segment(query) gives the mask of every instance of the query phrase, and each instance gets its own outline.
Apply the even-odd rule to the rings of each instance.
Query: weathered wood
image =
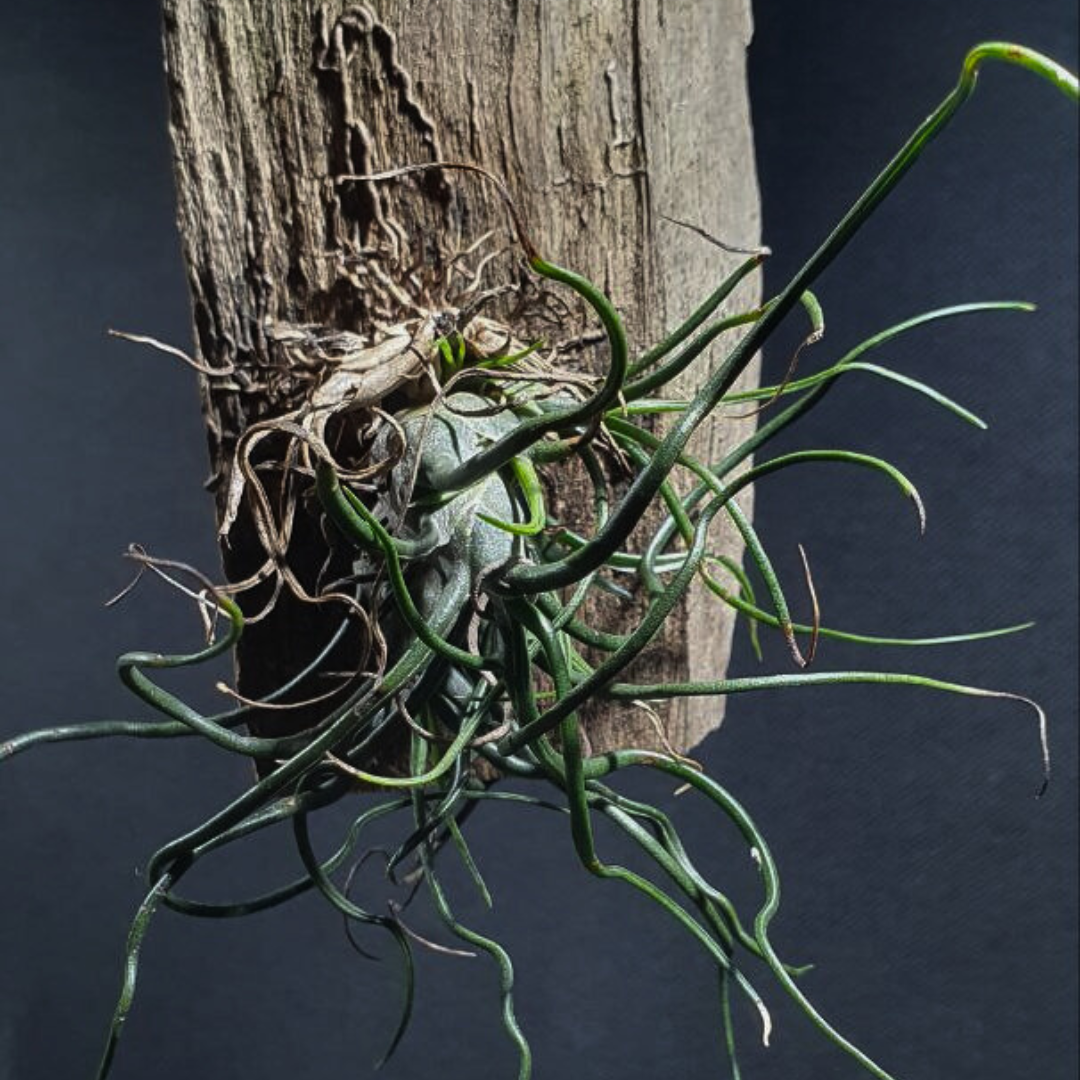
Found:
[[[544,254],[599,281],[625,314],[633,343],[649,344],[680,319],[734,264],[734,258],[663,217],[683,219],[744,247],[758,242],[759,222],[744,59],[751,32],[748,0],[501,0],[483,5],[466,0],[381,0],[368,6],[298,0],[164,0],[164,29],[181,239],[190,282],[197,349],[202,361],[233,373],[202,380],[219,513],[224,511],[229,463],[238,437],[249,425],[294,403],[306,387],[267,333],[267,321],[320,324],[365,333],[371,331],[379,298],[357,283],[370,257],[388,266],[435,269],[490,228],[506,232],[506,214],[491,186],[464,174],[435,174],[396,183],[339,182],[337,177],[437,159],[473,161],[505,177]],[[635,670],[645,678],[722,674],[732,627],[727,611],[698,597]],[[325,613],[286,602],[245,636],[240,658],[241,688],[250,695],[267,691],[311,651]],[[666,722],[672,743],[688,749],[720,722],[722,703],[694,700],[677,703]],[[652,723],[631,708],[590,726],[592,745],[657,744]],[[242,530],[224,553],[233,578],[250,572],[257,558]],[[715,460],[729,441],[729,431],[716,423],[698,437],[698,452]],[[737,297],[741,309],[755,301],[751,283]]]

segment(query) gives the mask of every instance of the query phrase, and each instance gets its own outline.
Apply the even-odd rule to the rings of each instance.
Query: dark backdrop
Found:
[[[1037,619],[1026,635],[940,651],[867,653],[827,642],[820,666],[896,667],[1032,694],[1050,711],[1056,777],[1048,795],[1037,803],[1038,753],[1031,720],[1020,706],[880,687],[737,699],[699,757],[757,813],[785,873],[785,901],[775,935],[784,954],[819,965],[805,984],[824,1011],[900,1077],[1075,1077],[1076,527],[1075,108],[1021,71],[989,69],[972,104],[820,285],[830,332],[803,362],[820,366],[872,331],[930,306],[983,298],[1034,299],[1040,312],[957,321],[898,340],[880,357],[956,396],[992,422],[982,434],[901,389],[853,374],[788,444],[848,447],[887,455],[921,484],[931,514],[927,536],[919,541],[908,509],[880,479],[840,469],[776,476],[759,489],[758,524],[787,581],[796,582],[795,543],[807,544],[828,621],[847,628],[923,635]],[[128,577],[117,555],[130,540],[211,568],[215,563],[204,445],[192,375],[169,360],[102,336],[109,325],[187,341],[187,298],[175,238],[155,4],[8,1],[0,45],[0,207],[3,566],[3,734],[50,722],[132,713],[112,671],[115,654],[130,647],[167,648],[193,640],[189,612],[153,589],[106,613],[101,602]],[[137,870],[153,847],[210,813],[245,781],[243,767],[197,745],[112,743],[45,747],[0,768],[0,1078],[89,1077],[119,982],[122,941],[142,891]],[[777,286],[954,80],[963,51],[980,38],[1014,37],[1076,65],[1077,11],[1061,1],[870,4],[831,0],[818,4],[759,4],[751,77],[772,287]],[[462,918],[501,936],[518,961],[520,1014],[535,1047],[538,1077],[638,1078],[722,1075],[713,974],[682,934],[620,885],[595,883],[576,867],[562,822],[511,810],[476,816],[475,848],[498,900],[494,916],[483,915],[466,882],[452,880]],[[363,1076],[390,1028],[397,986],[392,965],[359,961],[326,906],[311,898],[278,912],[230,924],[190,922],[164,912],[153,927],[115,1078]],[[416,1023],[386,1077],[511,1076],[514,1062],[498,1022],[492,965],[422,955]],[[772,1050],[757,1048],[750,1016],[739,1020],[746,1077],[838,1078],[862,1076],[759,976],[778,1021]],[[745,854],[711,813],[684,799],[674,808],[706,866],[749,908],[758,890]],[[293,870],[285,837],[205,874],[203,892],[235,892]],[[628,786],[674,804],[664,787],[637,778]],[[758,670],[741,636],[734,670]],[[784,670],[784,651],[770,645],[765,664]],[[415,925],[440,936],[422,905]],[[623,857],[614,837],[600,836],[605,852]],[[768,359],[775,375],[787,360],[780,348]]]

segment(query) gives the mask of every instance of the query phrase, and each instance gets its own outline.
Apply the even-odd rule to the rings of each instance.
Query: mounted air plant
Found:
[[[566,815],[574,848],[587,871],[638,889],[686,930],[715,962],[721,978],[720,1010],[732,1075],[738,1076],[732,1011],[743,997],[759,1015],[763,1042],[770,1040],[770,1012],[748,973],[761,964],[829,1040],[881,1080],[891,1076],[821,1015],[802,990],[799,969],[779,958],[768,936],[781,897],[777,865],[753,817],[721,783],[683,755],[626,747],[593,755],[578,717],[595,700],[642,708],[672,698],[849,683],[889,683],[1019,703],[1030,711],[1039,742],[1044,786],[1050,769],[1045,716],[1036,704],[1021,695],[893,671],[809,671],[819,639],[830,636],[872,644],[890,641],[792,621],[783,586],[737,497],[771,472],[820,461],[874,470],[912,502],[921,529],[924,511],[916,487],[890,463],[868,454],[829,448],[765,457],[771,439],[814,407],[842,375],[861,370],[892,380],[975,423],[973,414],[930,387],[865,359],[878,345],[918,325],[978,311],[1024,309],[1026,304],[971,304],[928,312],[876,334],[825,369],[801,376],[793,365],[780,386],[732,393],[734,381],[793,307],[803,306],[816,341],[824,320],[811,286],[973,90],[980,64],[995,59],[1028,68],[1076,99],[1078,81],[1047,58],[1019,46],[991,43],[970,51],[957,86],[915,133],[785,288],[765,304],[722,319],[714,313],[767,255],[753,251],[680,327],[650,349],[632,351],[615,307],[592,282],[543,258],[498,179],[467,163],[428,163],[353,179],[389,183],[424,170],[474,174],[499,186],[531,273],[579,297],[599,321],[610,357],[605,378],[571,373],[508,324],[451,306],[400,322],[374,347],[339,332],[282,325],[271,330],[288,348],[323,351],[333,369],[293,410],[250,427],[237,449],[223,531],[243,512],[253,521],[267,561],[253,580],[216,586],[186,566],[133,551],[139,562],[189,591],[208,623],[209,645],[192,655],[127,654],[118,661],[121,679],[162,718],[47,728],[0,743],[0,759],[45,742],[115,736],[169,738],[195,734],[257,763],[260,777],[242,796],[154,854],[146,868],[148,891],[129,933],[122,989],[98,1075],[106,1076],[133,999],[140,946],[160,906],[187,914],[229,916],[258,912],[315,889],[350,920],[381,929],[393,939],[403,964],[403,1005],[384,1060],[404,1036],[412,1006],[414,939],[399,916],[364,910],[351,895],[352,874],[364,859],[366,827],[389,814],[403,820],[398,848],[387,856],[387,874],[426,887],[450,934],[496,960],[504,1026],[520,1055],[519,1077],[531,1076],[531,1051],[515,1015],[511,958],[501,945],[459,923],[438,872],[442,859],[460,857],[484,898],[491,899],[462,832],[465,820],[480,802],[524,804]],[[235,597],[268,582],[313,602],[341,605],[342,625],[313,661],[266,698],[213,717],[202,715],[151,679],[152,671],[198,665],[230,651],[244,631],[245,615]],[[695,580],[758,628],[783,634],[795,671],[700,682],[637,684],[628,671]],[[612,788],[616,774],[634,765],[656,769],[709,800],[742,837],[760,875],[763,897],[756,913],[742,912],[698,870],[667,815]],[[178,890],[183,878],[204,856],[278,823],[291,827],[306,874],[265,894],[217,905],[187,899]],[[760,410],[762,423],[721,462],[701,462],[686,450],[694,430],[715,410],[731,408],[733,418]],[[290,529],[299,514],[321,521],[328,568],[321,591],[311,596],[289,569]],[[324,704],[321,720],[299,733],[270,737],[246,728],[258,712],[299,695]],[[655,865],[662,885],[605,860],[592,835],[597,814],[627,835]],[[317,855],[308,830],[312,814],[349,797],[361,807],[336,852]],[[571,470],[586,477],[593,495],[589,521],[557,521],[548,509],[549,494]],[[689,401],[665,398],[665,387],[707,349],[735,337],[725,359]],[[601,628],[584,621],[584,604],[594,590],[647,598],[644,614],[627,601],[623,624]],[[724,515],[744,539],[750,570],[710,553],[709,528]],[[351,667],[322,698],[304,693],[345,643],[356,649]],[[531,782],[524,792],[503,792],[493,781],[510,776]],[[628,542],[645,520],[661,522],[633,552]],[[765,598],[754,596],[752,573],[765,585]],[[976,639],[986,632],[910,644]],[[263,443],[284,448],[268,463]]]

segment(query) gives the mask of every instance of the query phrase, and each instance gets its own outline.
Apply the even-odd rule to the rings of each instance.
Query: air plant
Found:
[[[431,310],[390,330],[378,345],[341,364],[293,410],[251,427],[237,449],[223,530],[247,512],[268,559],[251,581],[216,586],[188,567],[134,551],[140,563],[188,591],[208,623],[208,645],[191,655],[128,652],[118,662],[120,678],[161,718],[45,728],[0,742],[0,760],[46,742],[116,736],[163,739],[196,735],[259,764],[259,779],[241,796],[152,855],[145,872],[148,889],[127,938],[123,983],[97,1076],[106,1077],[133,1000],[140,946],[159,907],[199,916],[234,916],[261,911],[315,889],[350,920],[382,929],[396,943],[404,973],[401,1017],[383,1061],[405,1034],[412,1006],[414,940],[399,917],[361,908],[349,890],[368,825],[391,814],[407,820],[386,871],[425,885],[448,931],[498,964],[504,1027],[520,1053],[519,1077],[531,1076],[531,1051],[514,1012],[512,959],[501,945],[460,923],[440,878],[440,861],[455,850],[485,898],[490,898],[461,826],[480,802],[515,802],[566,814],[575,851],[586,871],[638,889],[696,940],[721,973],[721,1017],[732,1076],[738,1076],[732,1015],[737,991],[758,1011],[766,1044],[772,1021],[747,969],[759,960],[826,1038],[881,1080],[891,1077],[819,1013],[769,939],[780,896],[779,869],[752,815],[722,784],[679,753],[625,747],[592,755],[578,717],[593,702],[652,703],[682,697],[850,683],[889,683],[1018,702],[1031,709],[1039,736],[1045,785],[1050,770],[1045,717],[1037,704],[1020,695],[895,671],[808,671],[819,639],[830,636],[871,644],[895,641],[793,622],[780,580],[737,496],[770,473],[817,461],[875,470],[912,501],[921,528],[925,514],[916,487],[888,461],[855,450],[811,449],[762,458],[772,438],[817,405],[841,376],[857,370],[887,378],[978,424],[977,417],[932,388],[865,358],[876,347],[918,325],[973,312],[1024,309],[1024,304],[970,304],[931,311],[880,332],[823,370],[757,390],[733,392],[737,377],[793,308],[803,306],[816,341],[824,320],[811,286],[969,96],[984,60],[1026,67],[1076,99],[1078,80],[1047,58],[1020,46],[988,42],[967,54],[958,84],[911,137],[778,296],[734,316],[716,317],[717,309],[762,262],[767,252],[753,250],[680,327],[646,351],[632,351],[614,305],[593,283],[541,256],[501,182],[472,164],[435,162],[352,179],[383,183],[431,169],[471,173],[499,187],[530,273],[580,298],[600,323],[608,352],[607,375],[593,380],[556,366],[509,325],[456,309]],[[313,660],[271,695],[218,715],[205,716],[153,681],[153,672],[202,664],[233,649],[245,626],[237,596],[267,579],[309,600],[343,606],[342,624]],[[790,673],[650,684],[627,681],[628,671],[696,580],[758,627],[780,631],[797,668]],[[668,815],[613,788],[617,773],[637,765],[658,770],[707,799],[740,834],[761,876],[762,904],[748,917],[699,872]],[[178,890],[184,876],[206,855],[280,823],[292,829],[305,874],[266,893],[218,905],[188,899]],[[323,700],[322,718],[300,732],[268,737],[251,730],[262,710],[286,701],[323,672],[344,641],[357,644],[352,668]],[[690,436],[713,411],[733,406],[743,417],[755,401],[768,417],[720,462],[703,462],[687,451]],[[301,513],[321,521],[329,565],[348,569],[311,596],[288,567],[291,522]],[[652,861],[664,885],[604,860],[593,838],[597,814],[621,831]],[[362,807],[333,855],[316,854],[308,822],[318,810],[360,793]],[[571,468],[586,476],[593,496],[589,521],[557,522],[547,496]],[[663,398],[664,388],[709,348],[738,333],[725,358],[689,400]],[[629,584],[647,599],[643,612],[626,603],[624,624],[605,630],[585,621],[585,601],[598,589],[626,595]],[[721,515],[733,521],[768,598],[761,604],[743,567],[710,551],[709,529]],[[285,446],[274,459],[277,497],[268,494],[257,446]],[[630,535],[646,520],[659,521],[646,542],[629,551]],[[933,644],[1012,632],[1013,628],[906,643]],[[524,791],[505,792],[492,782],[504,776],[531,781]]]

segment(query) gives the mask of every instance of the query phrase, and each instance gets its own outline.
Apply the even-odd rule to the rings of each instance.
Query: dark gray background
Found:
[[[830,331],[803,364],[821,366],[869,332],[928,307],[972,299],[1031,298],[1040,312],[960,321],[899,340],[880,357],[961,399],[992,422],[982,434],[902,390],[852,375],[788,445],[842,446],[885,454],[920,483],[931,513],[927,537],[917,539],[910,512],[881,479],[837,469],[772,477],[759,491],[758,524],[787,581],[796,582],[795,543],[808,545],[827,620],[846,628],[926,634],[1038,619],[1025,636],[925,653],[858,651],[827,642],[820,667],[895,667],[1032,694],[1050,711],[1056,775],[1048,796],[1037,804],[1038,747],[1023,708],[886,687],[738,698],[700,759],[757,813],[784,871],[785,900],[775,937],[785,955],[819,965],[804,985],[827,1014],[900,1077],[1071,1078],[1076,1074],[1076,109],[1020,71],[990,69],[970,106],[820,285]],[[3,735],[43,723],[132,713],[113,672],[114,655],[130,647],[167,648],[194,640],[189,612],[153,589],[106,613],[101,605],[129,573],[117,557],[129,541],[212,568],[215,563],[204,445],[192,376],[176,363],[102,336],[107,325],[188,341],[187,296],[176,247],[155,4],[8,1],[0,44],[0,198],[3,568]],[[112,743],[45,747],[0,768],[0,1078],[89,1077],[119,982],[122,940],[142,890],[136,870],[156,845],[210,813],[245,782],[243,766],[196,745]],[[474,843],[498,902],[485,916],[465,881],[450,875],[462,918],[503,938],[518,962],[519,1008],[543,1078],[722,1076],[712,970],[679,930],[619,885],[595,883],[576,867],[563,822],[512,809],[477,815]],[[1058,1],[870,4],[831,0],[816,5],[760,4],[751,71],[771,286],[776,288],[953,81],[965,48],[981,38],[1014,37],[1076,66],[1076,6]],[[311,898],[251,920],[213,925],[162,914],[152,930],[115,1078],[363,1076],[390,1028],[398,985],[391,964],[366,964],[348,951],[333,913]],[[387,1078],[512,1076],[513,1059],[499,1025],[491,964],[421,955],[417,1019]],[[770,1052],[757,1048],[750,1016],[740,1018],[745,1076],[798,1079],[862,1076],[760,977],[779,1025]],[[745,855],[716,817],[687,799],[674,808],[704,863],[750,911],[759,893]],[[293,871],[282,836],[201,878],[202,894],[231,893]],[[673,804],[666,787],[635,778],[627,787]],[[757,670],[741,637],[734,670]],[[784,650],[771,646],[765,663],[783,671]],[[622,858],[616,838],[600,835],[604,853]],[[421,904],[415,925],[439,933]]]

